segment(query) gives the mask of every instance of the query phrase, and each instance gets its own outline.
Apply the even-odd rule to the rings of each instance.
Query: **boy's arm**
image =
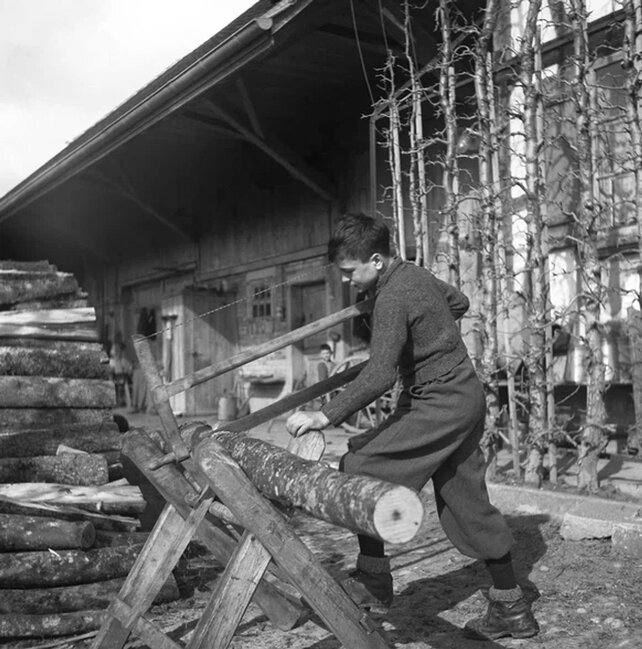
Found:
[[[467,297],[461,292],[453,286],[436,277],[435,279],[439,288],[446,299],[451,313],[456,320],[462,317],[469,309],[470,303]]]

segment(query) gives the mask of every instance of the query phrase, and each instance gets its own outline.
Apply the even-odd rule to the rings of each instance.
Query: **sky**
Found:
[[[0,196],[4,195],[78,136],[174,63],[213,35],[253,4],[255,0],[0,0]]]

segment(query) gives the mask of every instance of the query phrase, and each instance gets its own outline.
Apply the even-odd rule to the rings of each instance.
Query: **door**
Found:
[[[207,290],[190,289],[184,293],[186,324],[186,357],[189,373],[196,371],[225,360],[234,355],[238,350],[238,331],[235,300],[235,294],[222,294],[218,292]],[[231,371],[190,389],[186,392],[187,400],[187,415],[216,413],[220,397],[226,394],[235,395],[235,371]]]
[[[320,319],[326,315],[326,292],[325,281],[292,286],[291,300],[292,320],[292,330]],[[299,346],[304,353],[313,353],[318,352],[320,345],[326,341],[327,332],[323,331],[303,340]]]

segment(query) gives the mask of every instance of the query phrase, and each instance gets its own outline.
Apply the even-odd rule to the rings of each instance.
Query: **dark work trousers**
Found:
[[[485,400],[483,389],[470,360],[466,359],[448,373],[430,382],[404,388],[395,411],[376,429],[350,439],[347,453],[341,458],[340,469],[347,473],[371,476],[419,490],[432,478],[439,518],[446,535],[461,553],[477,559],[492,559],[504,556],[513,544],[513,537],[502,515],[489,501],[485,480],[485,462],[479,443],[484,430]]]

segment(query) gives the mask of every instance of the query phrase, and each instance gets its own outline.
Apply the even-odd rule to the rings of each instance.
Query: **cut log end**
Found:
[[[389,543],[405,543],[411,540],[418,532],[422,522],[424,510],[420,497],[416,492],[406,487],[400,486],[387,492],[376,502],[373,518],[374,525],[380,537]]]

